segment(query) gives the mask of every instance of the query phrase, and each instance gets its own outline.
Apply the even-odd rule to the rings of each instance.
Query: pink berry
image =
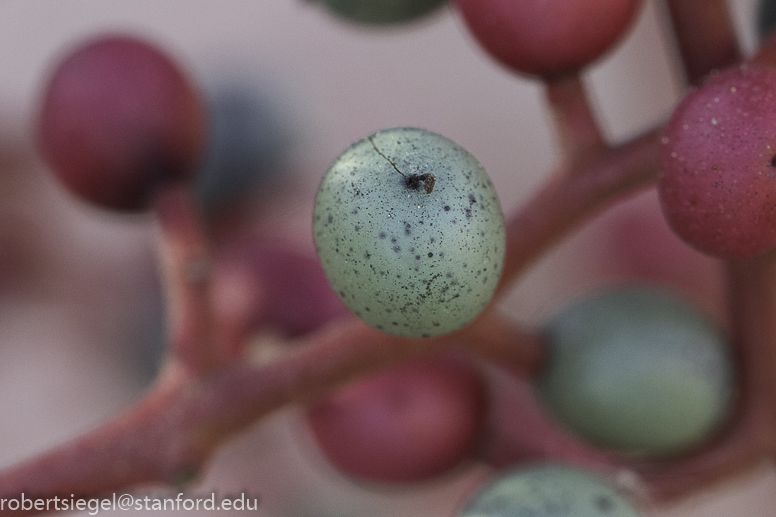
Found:
[[[368,480],[382,482],[415,482],[435,477],[458,465],[470,454],[481,433],[484,422],[485,388],[481,375],[472,363],[447,356],[438,356],[412,361],[349,385],[310,408],[308,418],[313,432],[321,448],[332,463],[348,474]]]
[[[664,214],[672,228],[682,239],[702,252],[721,257],[744,257],[759,254],[776,247],[776,69],[755,65],[732,68],[712,76],[701,86],[687,95],[676,110],[666,126],[661,148],[659,192]]]
[[[116,210],[137,210],[145,207],[154,188],[161,183],[185,179],[191,176],[200,156],[204,137],[203,107],[197,92],[175,64],[154,46],[129,36],[108,35],[89,42],[70,53],[56,68],[46,88],[39,123],[39,144],[44,156],[66,187],[78,195],[98,205]]]
[[[548,77],[561,75],[578,70],[598,58],[616,42],[631,22],[640,4],[641,0],[456,0],[464,19],[476,38],[492,56],[507,66],[520,72]]]
[[[271,328],[290,338],[298,337],[313,331],[336,319],[350,313],[327,282],[322,266],[314,255],[304,252],[290,242],[264,238],[250,234],[240,234],[218,247],[213,273],[215,297],[219,312],[224,319],[248,333],[257,331],[263,328]]]

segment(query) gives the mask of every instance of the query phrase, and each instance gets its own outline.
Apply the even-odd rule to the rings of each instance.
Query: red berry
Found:
[[[713,76],[704,84],[687,95],[673,114],[665,129],[660,157],[661,176],[659,190],[663,211],[673,230],[685,241],[700,251],[720,257],[742,257],[756,255],[776,247],[776,69],[755,65],[732,68]]]
[[[483,380],[474,365],[457,358],[438,356],[413,361],[354,383],[311,407],[308,416],[312,430],[321,448],[332,463],[350,475],[377,482],[415,482],[435,477],[456,466],[471,453],[483,428],[485,391]]]
[[[182,180],[191,176],[199,158],[204,136],[203,107],[197,92],[175,64],[155,47],[132,37],[111,35],[91,41],[72,52],[57,66],[46,88],[39,123],[39,144],[44,156],[67,188],[87,200],[107,208],[122,210],[136,210],[144,208],[154,187],[163,182]]]
[[[319,262],[312,254],[304,253],[293,243],[272,240],[249,234],[241,234],[218,248],[213,277],[216,304],[222,317],[246,332],[252,332],[269,326],[288,337],[297,337],[313,331],[335,319],[350,313],[330,286]]]
[[[613,45],[629,25],[640,4],[640,0],[456,0],[463,17],[476,38],[494,58],[511,68],[524,73],[550,77],[578,70],[597,58]]]

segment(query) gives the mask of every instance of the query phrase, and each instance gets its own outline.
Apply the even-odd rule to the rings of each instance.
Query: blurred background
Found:
[[[161,359],[163,310],[154,255],[154,229],[151,217],[108,215],[73,198],[51,177],[34,150],[34,127],[42,92],[52,66],[70,47],[89,37],[114,30],[144,37],[170,53],[200,86],[213,112],[212,132],[223,137],[203,165],[263,170],[276,189],[279,176],[290,189],[271,197],[258,191],[243,211],[265,232],[292,239],[311,249],[310,217],[316,184],[333,159],[352,142],[381,128],[402,125],[423,127],[448,136],[476,155],[491,176],[507,214],[525,202],[557,163],[558,151],[540,83],[501,68],[477,46],[452,8],[409,26],[371,30],[344,22],[309,0],[67,0],[6,0],[0,3],[0,239],[0,467],[6,466],[94,427],[141,396]],[[328,517],[449,516],[464,494],[487,474],[483,467],[467,466],[435,482],[409,487],[368,486],[339,475],[316,451],[295,407],[259,423],[222,449],[193,491],[200,494],[245,492],[262,498],[258,514],[276,517]],[[648,192],[598,218],[537,263],[503,302],[503,309],[517,321],[539,325],[565,301],[593,287],[634,277],[674,284],[714,313],[721,309],[717,264],[688,250],[664,229],[653,193]],[[606,137],[613,143],[624,141],[664,120],[682,93],[681,80],[661,4],[648,0],[626,39],[585,75]],[[764,464],[761,470],[675,506],[652,512],[657,516],[772,515],[776,480],[772,466]],[[729,1],[746,52],[754,49],[754,0]],[[201,194],[215,204],[231,198],[229,187],[204,183]],[[240,153],[264,145],[263,151],[239,161]],[[232,135],[229,120],[237,120],[245,130]]]

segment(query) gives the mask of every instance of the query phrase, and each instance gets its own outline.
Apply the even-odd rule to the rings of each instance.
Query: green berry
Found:
[[[653,288],[627,287],[602,292],[573,303],[550,322],[546,332],[550,349],[547,365],[538,382],[539,395],[557,418],[573,432],[601,446],[632,453],[659,455],[680,452],[699,444],[716,431],[727,417],[733,398],[735,376],[732,355],[727,342],[716,325],[692,305],[670,293]]]
[[[488,485],[470,500],[458,517],[638,517],[639,513],[628,500],[604,480],[592,474],[572,467],[548,464],[523,467],[504,473]]]
[[[461,328],[474,319],[488,304],[496,288],[504,262],[505,232],[503,217],[496,193],[484,169],[471,154],[447,138],[423,129],[394,128],[378,132],[353,144],[337,158],[321,182],[314,206],[314,238],[319,257],[331,285],[346,305],[369,325],[394,335],[416,337],[444,334]]]
[[[321,0],[330,10],[346,19],[360,24],[381,25],[405,23],[427,15],[445,5],[448,0]]]

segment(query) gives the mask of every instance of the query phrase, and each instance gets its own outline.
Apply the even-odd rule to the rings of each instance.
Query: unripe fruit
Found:
[[[673,114],[666,127],[660,152],[660,171],[659,192],[664,214],[672,228],[683,240],[702,252],[723,257],[744,257],[760,254],[776,247],[776,69],[757,64],[732,68],[712,76],[701,86],[687,95]]]
[[[379,25],[385,25],[409,22],[429,14],[445,5],[448,0],[321,0],[331,11],[350,21],[362,24]]]
[[[490,301],[499,280],[505,254],[505,231],[502,213],[495,191],[485,171],[472,155],[449,139],[426,130],[413,128],[395,128],[381,131],[355,143],[338,157],[321,182],[314,206],[314,237],[317,251],[329,281],[344,303],[369,325],[394,335],[416,337],[448,333],[463,327],[475,318]]]
[[[612,46],[626,30],[641,4],[641,0],[455,0],[468,26],[481,45],[495,58],[508,67],[520,72],[548,77],[561,75],[578,70],[596,59]]]
[[[181,180],[191,176],[199,159],[203,141],[203,108],[196,92],[175,64],[155,47],[129,36],[106,36],[89,42],[69,54],[56,68],[46,88],[39,124],[39,144],[44,156],[66,187],[87,200],[107,208],[119,210],[138,210],[145,207],[153,189],[161,183]]]
[[[574,433],[600,446],[631,453],[658,455],[678,453],[701,443],[718,430],[729,414],[735,389],[735,375],[732,355],[727,342],[716,326],[702,313],[682,299],[659,289],[632,286],[601,292],[575,302],[552,319],[546,330],[549,348],[547,364],[537,383],[540,397],[556,418]]]
[[[472,498],[458,517],[639,517],[639,512],[627,499],[604,480],[595,475],[573,467],[551,464],[540,464],[522,467],[503,473]]]

